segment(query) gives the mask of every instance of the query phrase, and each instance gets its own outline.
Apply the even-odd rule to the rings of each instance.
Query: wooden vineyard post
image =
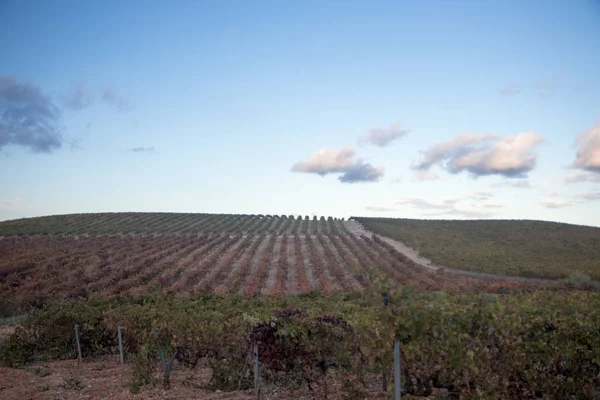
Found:
[[[123,372],[124,360],[123,353],[122,336],[122,332],[123,326],[119,324],[118,327],[118,342],[120,357],[120,377],[121,385],[122,387],[124,383],[123,380]]]
[[[166,361],[162,346],[158,340],[158,336],[157,332],[159,328],[158,327],[154,327],[155,333],[154,331],[155,336],[157,339],[157,343],[159,354],[161,360],[162,370],[164,372],[166,372],[167,368]]]
[[[79,325],[77,324],[74,325],[76,341],[78,356],[78,366],[80,365],[82,361],[82,357],[80,341],[79,334]]]
[[[254,382],[255,390],[257,397],[255,397],[259,400],[262,399],[262,396],[260,384],[260,365],[258,348],[258,344],[254,342],[253,353],[254,375]]]
[[[162,346],[158,342],[158,346],[159,354],[161,359],[162,367],[162,371],[166,373],[167,369],[166,361]]]
[[[395,338],[394,345],[394,400],[401,400],[401,368],[400,347],[400,343],[398,338]]]
[[[120,363],[122,367],[124,363],[123,349],[122,340],[122,329],[123,329],[122,325],[119,325],[118,328],[118,342],[120,357]]]

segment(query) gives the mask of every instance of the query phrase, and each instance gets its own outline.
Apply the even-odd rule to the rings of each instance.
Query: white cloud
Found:
[[[395,123],[386,128],[374,128],[369,131],[363,136],[358,139],[358,143],[361,145],[372,144],[380,147],[384,147],[388,145],[395,140],[407,134],[410,131],[406,129],[402,129],[400,123]]]
[[[524,188],[531,188],[532,186],[528,179],[520,179],[518,180],[507,180],[497,184],[491,185],[494,187],[505,187]]]
[[[428,181],[438,180],[439,179],[438,175],[435,174],[429,171],[424,170],[414,171],[414,179],[421,182]]]
[[[572,204],[570,201],[557,199],[548,198],[540,202],[548,208],[561,208],[571,206]]]
[[[431,210],[435,212],[423,214],[429,216],[442,216],[447,215],[462,216],[468,218],[485,218],[495,215],[489,211],[485,211],[475,206],[466,206],[461,203],[467,200],[475,201],[476,202],[486,200],[493,196],[493,192],[489,191],[477,191],[458,196],[446,197],[442,198],[440,202],[434,202],[416,197],[407,197],[398,199],[394,203],[395,205],[404,206],[408,205],[421,210]],[[503,206],[495,203],[482,203],[484,208],[499,208]]]
[[[600,174],[584,171],[579,171],[575,173],[567,176],[561,179],[560,182],[567,184],[578,183],[588,182],[595,183],[600,183]]]
[[[600,173],[600,122],[587,132],[579,136],[576,141],[578,148],[575,160],[573,164],[574,167],[593,172]]]
[[[306,160],[295,163],[292,167],[293,172],[313,173],[323,176],[330,174],[338,173],[342,174],[338,179],[344,183],[371,182],[377,182],[384,174],[384,168],[380,167],[375,167],[368,163],[363,162],[361,159],[355,159],[355,150],[349,147],[343,147],[337,150],[333,149],[323,148],[309,156]]]
[[[311,155],[304,161],[298,162],[293,165],[292,170],[296,172],[316,173],[323,176],[332,173],[343,172],[353,164],[355,153],[354,149],[347,147],[343,147],[337,150],[325,148],[319,150]]]
[[[596,201],[600,200],[600,192],[591,192],[589,193],[583,193],[575,195],[572,197],[579,199],[590,201]]]
[[[531,151],[544,140],[541,135],[529,132],[510,136],[483,135],[479,136],[470,134],[458,135],[448,141],[433,146],[425,152],[422,161],[413,164],[412,168],[418,171],[427,171],[433,166],[437,164],[454,174],[466,171],[475,177],[496,174],[511,178],[524,176],[536,166],[536,155]]]
[[[366,210],[378,212],[388,212],[397,211],[397,209],[389,207],[377,206],[368,206],[364,208],[366,209]]]
[[[504,205],[500,203],[487,202],[482,204],[482,206],[485,208],[503,208],[504,206]]]
[[[21,198],[16,198],[12,199],[6,199],[0,200],[0,206],[7,207],[21,204],[25,201]]]

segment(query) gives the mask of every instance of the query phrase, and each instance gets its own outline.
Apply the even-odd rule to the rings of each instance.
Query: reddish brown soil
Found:
[[[197,399],[256,399],[256,394],[251,390],[229,392],[216,390],[214,391],[203,388],[210,382],[210,371],[206,369],[191,371],[175,367],[171,377],[171,388],[167,390],[159,384],[153,387],[144,387],[137,393],[131,392],[131,365],[127,364],[121,369],[115,356],[90,361],[86,361],[79,365],[76,360],[69,360],[35,364],[23,369],[15,369],[0,367],[0,398],[8,400],[13,399],[23,400],[28,399]],[[312,394],[305,388],[294,391],[282,388],[266,387],[264,400],[279,399],[289,400],[298,399],[320,399],[318,392]],[[391,395],[374,391],[367,393],[369,399],[387,399]],[[342,398],[334,383],[330,385],[330,398],[335,400]],[[159,378],[158,371],[155,378]]]

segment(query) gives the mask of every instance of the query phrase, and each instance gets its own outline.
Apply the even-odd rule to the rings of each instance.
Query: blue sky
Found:
[[[600,3],[593,1],[449,1],[402,2],[280,1],[108,1],[2,1],[0,11],[0,220],[51,214],[110,211],[162,211],[322,215],[342,217],[358,215],[413,218],[525,218],[600,225]]]

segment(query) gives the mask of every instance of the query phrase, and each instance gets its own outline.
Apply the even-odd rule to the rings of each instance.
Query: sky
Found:
[[[0,220],[46,215],[95,212],[181,212],[456,219],[536,219],[600,226],[600,0],[549,1],[261,1],[0,1],[0,8]]]

